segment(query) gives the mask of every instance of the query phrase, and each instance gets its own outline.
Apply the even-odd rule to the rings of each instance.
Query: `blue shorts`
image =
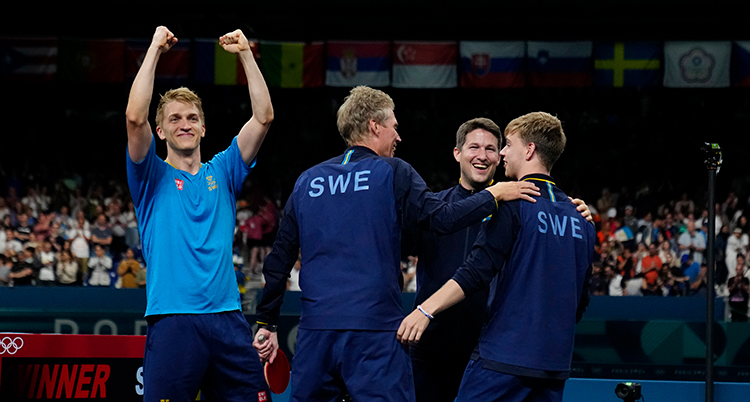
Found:
[[[483,368],[481,360],[470,360],[466,368],[455,402],[473,402],[477,401],[490,402],[498,401],[509,402],[562,402],[565,380],[526,377],[506,374]]]
[[[194,401],[200,390],[207,400],[262,402],[268,400],[268,391],[259,357],[252,345],[253,338],[251,329],[244,316],[239,311],[211,314],[150,316],[144,358],[144,402],[157,402],[167,400],[171,402]]]
[[[364,331],[310,330],[298,329],[296,351],[293,359],[291,372],[292,402],[329,402],[340,400],[343,386],[347,390],[353,401],[394,402],[411,402],[415,401],[411,363],[407,350],[397,341],[395,331]]]

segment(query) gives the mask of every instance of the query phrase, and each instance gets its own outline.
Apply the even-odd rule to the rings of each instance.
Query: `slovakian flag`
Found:
[[[731,41],[711,41],[701,42],[669,41],[664,43],[664,86],[674,88],[711,88],[728,87],[730,83],[730,73]]]
[[[593,51],[594,57],[594,85],[605,87],[640,87],[657,86],[661,84],[661,58],[663,46],[658,42],[611,42],[607,43],[595,43]]]
[[[121,39],[107,39],[103,40],[83,39],[60,39],[59,46],[59,76],[60,80],[74,82],[111,83],[120,83],[124,81],[125,52],[125,41]]]
[[[390,70],[391,66],[390,55],[391,46],[390,42],[380,41],[365,42],[349,41],[328,41],[326,45],[326,85],[334,87],[351,87],[361,85],[377,87],[390,86]]]
[[[303,88],[320,87],[324,85],[324,42],[307,43],[297,42],[282,42],[260,41],[260,55],[259,64],[265,80],[269,87],[293,88]]]
[[[732,56],[732,64],[731,68],[732,76],[732,84],[736,86],[750,87],[750,41],[736,41],[733,43]]]
[[[522,41],[461,41],[460,46],[461,62],[460,83],[462,87],[479,88],[502,88],[523,87],[525,83],[525,69],[526,43]]]
[[[194,44],[195,56],[193,60],[194,63],[193,68],[195,72],[195,82],[203,84],[228,85],[247,85],[247,78],[243,67],[238,55],[226,51],[219,43],[217,39],[195,39]],[[258,58],[258,45],[257,41],[249,41],[251,48],[257,61]]]
[[[456,42],[421,42],[395,41],[393,47],[392,86],[400,88],[453,88],[457,86],[457,62],[458,48]]]
[[[190,76],[190,41],[180,40],[168,51],[160,55],[156,69],[155,82],[168,83],[180,84],[186,82]],[[125,46],[125,77],[131,80],[133,80],[141,66],[151,42],[150,40],[127,40]]]
[[[591,60],[593,43],[589,41],[569,42],[550,42],[528,41],[527,46],[527,57],[528,67],[527,83],[533,87],[586,87],[591,85],[592,79],[592,64]]]
[[[37,81],[51,81],[56,79],[58,63],[58,38],[18,38],[2,37],[0,41],[0,78],[4,81],[20,81],[24,82]]]

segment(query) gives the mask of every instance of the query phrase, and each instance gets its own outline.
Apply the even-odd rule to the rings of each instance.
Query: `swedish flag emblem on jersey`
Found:
[[[607,87],[643,87],[660,85],[662,73],[662,60],[663,46],[657,42],[605,42],[595,44],[593,51],[595,67],[594,82],[596,86]]]

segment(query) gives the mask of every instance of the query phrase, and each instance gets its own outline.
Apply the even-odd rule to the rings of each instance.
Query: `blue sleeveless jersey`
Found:
[[[228,149],[216,155],[207,163],[202,164],[198,173],[193,175],[173,167],[156,155],[154,137],[144,161],[135,164],[126,154],[128,183],[136,211],[143,253],[147,267],[147,301],[146,316],[165,314],[199,314],[238,310],[241,306],[232,260],[232,248],[236,217],[236,199],[251,168],[244,163],[235,137]]]

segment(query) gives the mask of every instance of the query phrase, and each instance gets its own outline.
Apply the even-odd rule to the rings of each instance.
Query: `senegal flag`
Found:
[[[324,83],[324,71],[323,42],[308,43],[296,42],[282,42],[260,41],[260,67],[268,87],[297,88],[322,87]]]

